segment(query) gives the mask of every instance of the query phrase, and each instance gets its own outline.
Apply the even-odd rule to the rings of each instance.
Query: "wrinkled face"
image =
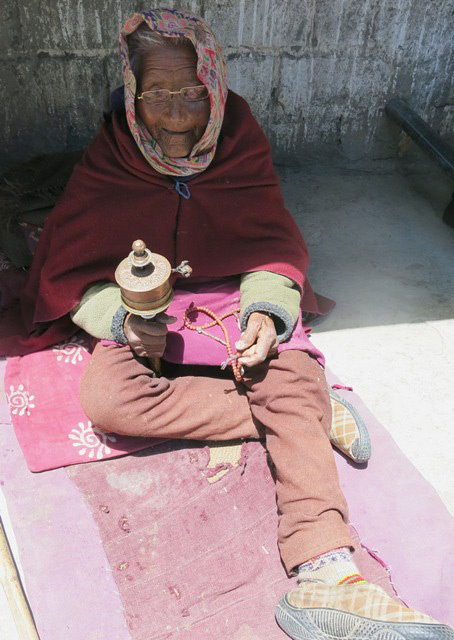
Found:
[[[136,110],[145,126],[167,156],[172,157],[183,157],[188,156],[194,146],[201,138],[207,125],[210,113],[210,103],[209,99],[192,102],[188,102],[180,95],[171,95],[169,102],[158,104],[146,104],[144,100],[136,100]],[[177,91],[184,87],[196,86],[201,84],[196,72],[197,56],[193,46],[176,45],[154,48],[142,61],[142,70],[139,85],[139,93],[152,90],[165,89],[172,91]]]

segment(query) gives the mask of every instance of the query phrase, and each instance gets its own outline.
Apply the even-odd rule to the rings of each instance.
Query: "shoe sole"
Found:
[[[445,625],[439,624],[381,622],[352,614],[331,609],[298,609],[291,606],[284,597],[279,603],[276,610],[276,621],[283,631],[293,640],[337,640],[341,639],[350,640],[454,640],[454,631]]]

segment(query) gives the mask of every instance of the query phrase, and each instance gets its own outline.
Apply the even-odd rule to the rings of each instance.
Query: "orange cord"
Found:
[[[206,307],[202,306],[191,306],[184,312],[183,319],[184,324],[188,329],[196,331],[200,333],[206,329],[212,328],[217,325],[222,329],[225,340],[225,344],[228,354],[230,362],[229,363],[232,368],[234,376],[237,381],[241,381],[242,378],[241,369],[237,359],[238,353],[233,353],[228,332],[223,322],[224,319],[230,316],[240,312],[240,307],[218,316],[212,311]],[[203,325],[198,326],[192,325],[188,317],[188,314],[195,311],[204,313],[213,319],[212,322],[208,322]]]

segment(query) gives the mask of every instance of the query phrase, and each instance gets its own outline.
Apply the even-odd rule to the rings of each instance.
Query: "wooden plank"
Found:
[[[1,519],[0,520],[0,585],[6,596],[10,611],[15,624],[18,636],[22,640],[40,640],[26,599],[21,584],[9,547]]]

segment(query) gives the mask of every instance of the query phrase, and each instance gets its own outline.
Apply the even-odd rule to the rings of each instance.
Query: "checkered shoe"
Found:
[[[331,388],[329,392],[331,401],[332,415],[332,424],[329,436],[331,443],[342,452],[357,463],[363,463],[369,460],[371,453],[371,444],[369,434],[366,425],[354,407],[342,397],[333,390]]]
[[[280,600],[276,612],[276,618],[280,627],[294,640],[454,640],[454,631],[449,627],[440,623],[428,616],[403,606],[391,598],[379,586],[368,583],[353,586],[343,585],[332,585],[302,581],[300,585]]]

